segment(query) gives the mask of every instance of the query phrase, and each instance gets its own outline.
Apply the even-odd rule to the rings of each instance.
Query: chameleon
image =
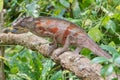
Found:
[[[26,18],[21,18],[17,20],[14,21],[12,25],[13,27],[13,28],[12,32],[15,33],[25,33],[29,31],[36,35],[41,37],[45,37],[45,36],[49,37],[53,39],[53,42],[50,42],[54,45],[60,44],[63,45],[63,46],[59,52],[56,54],[59,55],[66,51],[67,49],[68,51],[69,46],[72,45],[76,46],[76,49],[72,52],[75,53],[79,54],[79,52],[80,52],[82,48],[87,48],[92,51],[95,55],[107,58],[111,58],[111,55],[109,54],[101,48],[99,47],[97,43],[94,42],[82,28],[75,24],[69,21],[62,19],[55,18],[49,17],[40,17],[36,18],[30,17],[24,17]]]

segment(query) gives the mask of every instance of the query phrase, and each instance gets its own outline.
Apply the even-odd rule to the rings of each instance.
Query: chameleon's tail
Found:
[[[84,47],[89,49],[97,55],[100,56],[108,58],[111,58],[111,56],[106,52],[99,47],[92,39],[88,38],[85,42],[85,43]]]

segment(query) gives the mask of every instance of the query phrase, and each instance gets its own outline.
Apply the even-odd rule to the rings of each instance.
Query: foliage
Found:
[[[91,59],[94,58],[92,62],[100,63],[104,66],[103,67],[101,71],[101,75],[104,77],[109,75],[115,72],[117,75],[120,74],[120,69],[119,71],[120,65],[120,61],[119,63],[120,57],[120,45],[119,47],[120,41],[120,0],[4,0],[4,8],[6,9],[5,20],[5,26],[9,27],[12,21],[13,21],[19,16],[31,16],[35,17],[42,16],[50,16],[59,18],[63,18],[77,24],[78,25],[88,32],[89,36],[100,45],[101,45],[101,47],[107,51],[113,56],[112,59],[106,59],[102,57],[95,57],[95,56],[91,54],[93,53],[87,49],[83,49],[81,53]],[[7,80],[58,80],[67,80],[65,79],[74,80],[79,80],[78,78],[68,71],[60,69],[60,66],[56,66],[56,64],[50,60],[45,58],[41,55],[39,54],[35,54],[38,52],[31,52],[33,51],[27,49],[20,46],[14,46],[16,47],[10,46],[12,47],[6,47],[5,64],[6,65],[5,69],[7,77]],[[116,79],[113,80],[117,80],[117,77]]]
[[[2,11],[3,7],[3,0],[0,0],[0,13]]]

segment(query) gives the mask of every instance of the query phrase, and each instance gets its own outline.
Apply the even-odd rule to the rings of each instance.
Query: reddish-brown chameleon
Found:
[[[99,56],[102,56],[107,58],[111,58],[111,56],[103,50],[88,36],[84,30],[80,28],[76,25],[68,21],[62,19],[58,19],[49,17],[41,17],[37,18],[27,17],[26,18],[18,19],[17,21],[13,22],[13,26],[14,28],[13,33],[20,33],[27,32],[29,31],[38,36],[47,36],[51,37],[54,41],[53,40],[54,44],[55,44],[59,43],[63,45],[63,47],[60,52],[57,53],[57,55],[59,55],[63,52],[67,50],[68,50],[68,49],[70,45],[74,45],[77,46],[77,47],[74,52],[75,53],[79,53],[82,48],[86,48],[90,49],[93,53]]]

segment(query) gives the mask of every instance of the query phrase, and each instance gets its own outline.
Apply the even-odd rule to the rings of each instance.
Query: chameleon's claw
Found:
[[[54,50],[52,55],[52,59],[54,59],[58,58],[59,55],[63,53],[61,53],[62,48],[57,48],[59,49]]]
[[[62,48],[56,48],[58,49],[54,50],[52,55],[54,56],[51,58],[55,59],[59,57],[60,55],[66,51],[70,50],[69,49],[65,50]]]

